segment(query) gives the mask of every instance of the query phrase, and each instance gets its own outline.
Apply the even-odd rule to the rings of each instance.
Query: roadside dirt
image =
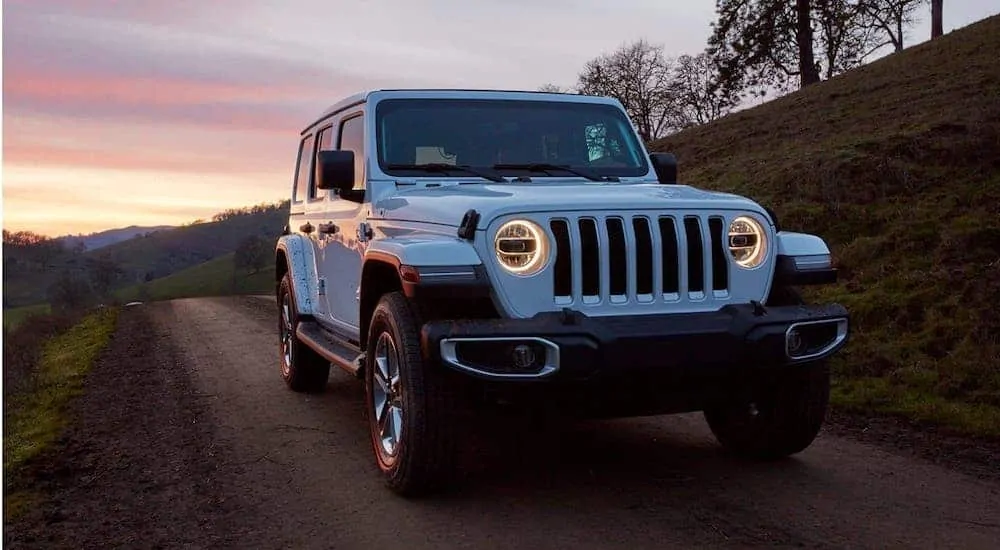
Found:
[[[325,394],[307,397],[285,389],[278,375],[273,301],[255,298],[218,298],[158,303],[126,311],[110,350],[88,379],[88,393],[76,403],[75,423],[63,443],[65,450],[40,466],[48,474],[39,485],[52,499],[4,533],[10,548],[140,547],[367,548],[614,548],[825,547],[1000,548],[1000,445],[949,440],[942,448],[932,435],[915,435],[900,424],[838,416],[810,449],[790,460],[769,464],[744,463],[722,455],[699,415],[641,418],[539,428],[523,418],[486,418],[467,448],[469,478],[452,494],[411,502],[389,494],[376,474],[367,440],[360,382],[335,371]]]

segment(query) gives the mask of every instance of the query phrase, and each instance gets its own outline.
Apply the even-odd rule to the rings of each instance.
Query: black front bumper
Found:
[[[735,304],[705,313],[589,317],[574,311],[543,313],[528,319],[485,319],[427,322],[422,329],[422,341],[425,359],[483,379],[502,381],[560,381],[577,382],[620,378],[640,380],[647,375],[659,378],[724,377],[818,361],[834,353],[846,343],[849,318],[847,310],[839,304],[823,305],[767,307],[756,304]],[[788,330],[796,327],[800,342],[812,339],[832,342],[831,348],[811,357],[793,359],[788,356]],[[525,355],[554,352],[546,368],[540,368],[541,358],[530,368],[518,370],[515,356],[505,353],[518,344],[538,345],[534,353],[521,355],[523,368]],[[472,349],[476,346],[494,346],[480,355],[456,356],[456,344]]]

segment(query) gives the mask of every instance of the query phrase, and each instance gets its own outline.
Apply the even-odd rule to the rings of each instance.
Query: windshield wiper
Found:
[[[467,165],[454,165],[443,163],[425,163],[421,164],[389,164],[386,168],[390,170],[416,170],[434,173],[444,173],[457,171],[469,173],[499,183],[508,183],[509,181],[501,175],[491,170],[477,168]]]
[[[619,181],[614,177],[603,177],[593,172],[570,167],[569,165],[560,165],[548,163],[527,163],[525,164],[496,164],[491,167],[495,170],[514,170],[521,169],[536,172],[543,172],[551,175],[551,171],[565,171],[585,178],[591,181]]]

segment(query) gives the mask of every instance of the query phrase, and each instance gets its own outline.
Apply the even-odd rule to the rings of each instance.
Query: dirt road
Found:
[[[37,512],[32,529],[6,540],[14,546],[69,547],[418,548],[703,548],[769,546],[904,548],[1000,548],[1000,475],[972,475],[905,453],[825,432],[810,449],[790,461],[764,465],[743,463],[722,455],[699,414],[610,421],[533,432],[526,422],[486,422],[481,438],[469,444],[470,478],[454,494],[411,502],[389,494],[377,476],[366,437],[360,382],[336,370],[325,395],[305,396],[286,390],[278,374],[274,302],[257,298],[219,298],[159,303],[125,311],[110,353],[96,368],[77,407],[77,420],[50,484],[57,501]]]

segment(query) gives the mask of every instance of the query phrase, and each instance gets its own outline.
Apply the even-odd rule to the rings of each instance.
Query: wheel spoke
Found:
[[[380,409],[380,416],[378,420],[379,432],[384,442],[388,437],[387,430],[391,429],[391,424],[389,421],[391,416],[390,412],[391,408],[387,400],[384,405]]]
[[[376,357],[376,364],[377,368],[373,371],[373,377],[379,388],[384,394],[388,394],[390,391],[390,387],[385,375],[386,369],[385,365],[386,359],[382,357]]]
[[[394,450],[400,439],[402,428],[402,407],[391,407],[390,410],[391,423],[393,427],[393,440],[392,445]]]
[[[402,431],[403,411],[400,390],[400,365],[396,347],[389,332],[381,332],[376,343],[373,360],[371,389],[373,400],[374,425],[383,450],[388,455],[395,455]]]

